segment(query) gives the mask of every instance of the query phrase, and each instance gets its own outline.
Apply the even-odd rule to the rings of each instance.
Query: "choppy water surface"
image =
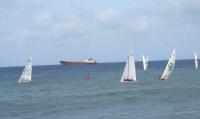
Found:
[[[33,67],[33,75],[31,83],[23,84],[18,84],[17,81],[21,74],[23,67],[16,67],[0,68],[0,118],[3,119],[42,119],[47,119],[51,118],[56,119],[125,119],[133,118],[138,119],[196,119],[200,117],[200,74],[200,70],[194,70],[194,61],[177,61],[174,71],[167,81],[161,81],[157,80],[159,75],[162,73],[165,67],[166,61],[162,61],[158,62],[150,62],[148,71],[142,71],[142,62],[137,62],[136,66],[137,74],[137,84],[126,84],[120,83],[120,80],[125,63],[109,63],[93,65],[77,65],[61,66],[57,65],[53,66],[39,66]],[[88,74],[91,76],[92,80],[84,80],[84,76]]]

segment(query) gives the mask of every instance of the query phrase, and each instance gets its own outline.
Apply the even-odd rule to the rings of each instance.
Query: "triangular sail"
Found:
[[[148,64],[148,57],[145,59],[144,55],[142,53],[143,65],[144,70],[147,70]]]
[[[18,79],[18,83],[30,82],[31,81],[32,71],[32,57],[30,57],[27,62],[25,67],[19,80]]]
[[[198,69],[198,58],[196,52],[194,52],[195,60],[195,68]]]
[[[168,62],[163,74],[160,79],[161,80],[167,80],[170,75],[172,72],[174,68],[175,64],[176,57],[176,53],[175,49],[174,49]]]
[[[136,73],[135,64],[133,51],[131,51],[128,57],[127,63],[126,63],[123,74],[121,78],[121,82],[136,82]]]

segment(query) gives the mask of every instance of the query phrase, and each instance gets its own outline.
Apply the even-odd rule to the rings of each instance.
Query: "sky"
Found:
[[[58,64],[60,60],[80,60],[92,57],[98,62],[122,62],[126,61],[128,53],[132,48],[134,51],[136,61],[142,60],[141,53],[149,57],[149,60],[167,60],[175,47],[177,51],[177,59],[193,59],[195,50],[200,57],[200,1],[198,0],[0,0],[0,67],[11,66],[19,66],[24,65],[29,56],[33,56],[33,65],[43,65]]]

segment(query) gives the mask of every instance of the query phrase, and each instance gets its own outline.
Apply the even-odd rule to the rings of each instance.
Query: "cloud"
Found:
[[[177,11],[181,13],[187,13],[192,14],[197,12],[197,10],[199,14],[200,10],[200,1],[198,0],[169,0],[169,4],[170,4],[169,8],[171,8],[175,11],[177,12]]]
[[[200,9],[200,1],[198,0],[168,0],[167,4],[166,5],[165,9],[161,14],[157,14],[160,15],[160,19],[159,19],[157,24],[160,23],[161,23],[163,29],[160,30],[164,30],[165,28],[168,32],[168,33],[172,31],[175,32],[181,32],[179,33],[186,32],[195,31],[199,25],[200,21],[200,15],[199,17]]]
[[[175,7],[181,7],[192,6],[190,7],[200,6],[200,1],[198,0],[169,0],[169,1],[171,4],[172,5]]]
[[[78,31],[80,27],[80,23],[79,20],[75,19],[67,19],[59,23],[55,26],[55,29],[58,29],[66,31]]]
[[[134,19],[130,19],[129,22],[131,23],[128,24],[128,28],[129,28],[134,31],[137,32],[144,32],[149,30],[152,29],[152,22],[153,24],[152,20],[153,21],[151,17],[145,16],[135,16]]]
[[[34,16],[33,18],[33,22],[38,23],[36,24],[42,25],[52,22],[53,17],[52,19],[53,16],[50,14],[44,13],[46,14],[39,14]]]
[[[146,15],[136,14],[133,15],[133,14],[126,15],[126,13],[115,9],[109,9],[107,10],[102,11],[98,13],[97,14],[97,20],[99,24],[105,28],[113,28],[111,29],[121,28],[125,30],[129,30],[131,32],[142,32],[150,30],[152,26],[153,21],[151,17]],[[129,10],[128,12],[130,12]]]
[[[40,43],[48,41],[50,43],[52,43],[56,41],[62,42],[62,40],[67,40],[82,36],[84,33],[83,29],[82,31],[82,26],[78,17],[75,17],[65,16],[44,12],[46,13],[41,13],[35,12],[37,13],[30,13],[30,16],[26,17],[12,17],[16,19],[14,20],[8,20],[3,24],[7,24],[3,26],[9,26],[4,28],[4,29],[0,31],[2,38],[0,42],[4,44],[23,44],[35,42],[40,42]],[[12,27],[15,26],[14,28]]]
[[[37,14],[32,17],[32,22],[33,26],[30,26],[35,30],[37,30],[35,35],[38,34],[42,35],[41,34],[45,37],[47,37],[43,39],[65,39],[74,37],[78,37],[83,34],[82,33],[81,26],[82,28],[80,21],[78,17],[71,17],[63,15],[63,16],[55,14],[45,13],[39,13],[41,14]],[[31,29],[30,27],[29,29]]]
[[[112,27],[110,28],[114,27],[114,28],[119,26],[120,25],[122,21],[122,17],[120,11],[119,11],[115,9],[109,9],[107,10],[102,11],[98,13],[97,14],[97,21],[105,27]]]
[[[65,30],[69,31],[73,30],[71,31],[79,30],[80,26],[80,23],[78,18],[74,18],[65,16],[59,16],[55,14],[49,14],[45,13],[43,14],[39,14],[33,17],[33,23],[36,25],[44,27],[48,27],[48,29],[51,28],[49,29],[60,30]]]

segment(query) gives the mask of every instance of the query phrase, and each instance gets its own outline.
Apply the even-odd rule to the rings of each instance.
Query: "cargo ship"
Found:
[[[76,64],[97,64],[97,63],[94,59],[90,58],[88,59],[87,59],[80,61],[58,61],[63,65]]]

